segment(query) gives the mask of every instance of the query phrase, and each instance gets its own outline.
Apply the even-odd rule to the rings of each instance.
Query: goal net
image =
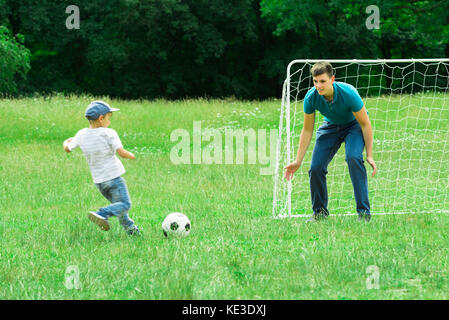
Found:
[[[357,89],[368,111],[373,130],[373,154],[377,169],[376,177],[371,177],[372,169],[365,161],[368,177],[368,186],[371,210],[372,214],[390,214],[432,212],[449,212],[449,59],[401,59],[397,60],[325,60],[332,64],[336,80],[351,84]],[[317,110],[313,138],[302,164],[290,182],[284,179],[284,167],[296,159],[300,134],[303,124],[303,99],[308,90],[314,85],[310,70],[314,63],[322,60],[294,60],[289,64],[283,88],[275,169],[272,213],[275,218],[302,216],[311,216],[312,210],[308,172],[315,142],[316,130],[323,120],[322,116]],[[342,145],[328,167],[327,181],[330,213],[335,215],[356,214],[356,206],[351,182]]]

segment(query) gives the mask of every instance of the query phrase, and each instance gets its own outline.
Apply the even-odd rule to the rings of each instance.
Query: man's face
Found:
[[[328,95],[332,93],[333,85],[336,76],[332,76],[330,79],[326,72],[322,74],[313,77],[314,86],[320,95]]]

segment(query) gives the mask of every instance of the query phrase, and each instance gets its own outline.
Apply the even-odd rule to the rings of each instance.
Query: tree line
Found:
[[[235,97],[245,99],[262,99],[280,96],[287,65],[292,59],[420,58],[449,57],[449,0],[438,1],[394,0],[381,1],[345,0],[322,1],[308,0],[79,0],[75,2],[58,0],[0,0],[0,95],[5,96],[19,96],[59,92],[79,94],[106,95],[125,99],[160,98],[176,99],[190,97]],[[70,15],[66,10],[71,4],[79,7],[79,28],[68,28],[66,22]],[[378,7],[379,28],[368,28],[366,21],[373,18],[367,11],[369,5]]]

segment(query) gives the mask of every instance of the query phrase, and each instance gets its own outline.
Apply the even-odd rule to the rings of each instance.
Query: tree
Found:
[[[26,79],[26,74],[30,68],[30,51],[23,46],[24,39],[22,35],[18,34],[14,38],[6,26],[0,26],[0,95],[7,95],[17,93],[17,81],[21,78]]]
[[[368,30],[365,26],[365,20],[367,16],[365,12],[367,5],[365,1],[359,0],[348,1],[342,0],[335,0],[328,2],[319,2],[312,0],[261,0],[262,17],[276,26],[274,33],[278,36],[290,31],[307,38],[303,43],[306,47],[301,58],[410,58],[444,56],[444,51],[449,39],[449,26],[447,22],[449,18],[449,1],[426,1],[412,0],[372,1],[380,8],[380,29]]]
[[[258,14],[256,0],[145,0],[100,0],[96,1],[80,0],[76,3],[80,10],[80,30],[68,30],[65,26],[67,3],[63,1],[45,0],[5,0],[8,6],[6,15],[7,19],[17,32],[26,34],[26,45],[32,53],[31,69],[27,86],[23,90],[32,91],[36,88],[43,93],[56,91],[87,92],[97,95],[107,95],[125,98],[152,98],[159,97],[174,98],[202,96],[227,96],[252,97],[257,88],[256,70],[258,61],[253,58],[257,51],[257,23]]]

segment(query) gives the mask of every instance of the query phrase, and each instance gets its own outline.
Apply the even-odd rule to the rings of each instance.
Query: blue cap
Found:
[[[116,108],[111,108],[106,102],[102,101],[93,101],[87,108],[85,112],[85,117],[89,120],[94,120],[98,119],[100,115],[104,115],[110,112],[116,111],[120,110]]]

